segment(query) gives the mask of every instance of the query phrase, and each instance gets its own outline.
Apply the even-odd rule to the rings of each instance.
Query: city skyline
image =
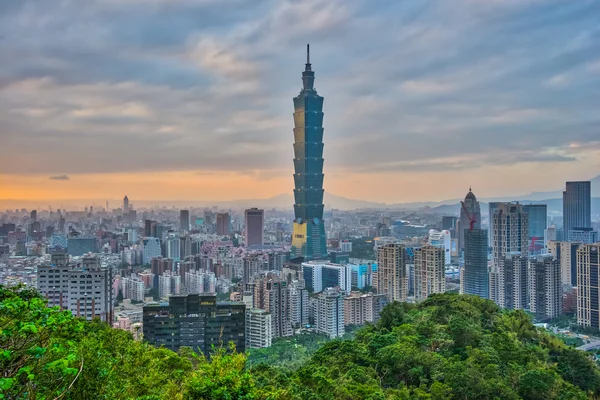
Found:
[[[47,1],[16,2],[1,6],[0,35],[8,39],[3,50],[4,71],[0,77],[0,136],[5,155],[0,162],[0,199],[47,200],[67,198],[119,198],[124,192],[137,199],[214,201],[247,198],[250,192],[265,198],[291,192],[289,131],[292,127],[287,99],[298,91],[297,65],[302,63],[304,43],[311,42],[320,70],[319,92],[330,94],[331,107],[327,109],[328,191],[342,197],[391,203],[459,198],[470,184],[480,196],[489,197],[558,189],[561,182],[592,179],[600,169],[596,113],[600,68],[596,22],[600,12],[594,2],[534,2],[461,0],[458,8],[448,2],[372,4],[360,1],[255,2],[239,0],[236,10],[223,13],[219,2],[154,2],[143,7],[134,0],[120,3],[89,2],[85,6]],[[83,19],[87,22],[64,31],[64,22]]]

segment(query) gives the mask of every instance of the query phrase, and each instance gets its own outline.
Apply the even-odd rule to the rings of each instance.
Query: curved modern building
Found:
[[[465,230],[474,229],[481,229],[481,216],[480,205],[470,188],[466,196],[464,202],[461,202],[459,235],[458,246],[460,251],[464,250],[465,242]]]
[[[323,146],[323,97],[319,96],[314,86],[314,73],[311,69],[309,53],[309,48],[307,44],[307,61],[302,77],[303,87],[298,96],[293,99],[294,105],[294,185],[294,210],[295,216],[292,240],[291,257],[296,258],[303,257],[304,261],[327,258],[326,237],[323,216],[323,197],[324,193],[323,186]]]

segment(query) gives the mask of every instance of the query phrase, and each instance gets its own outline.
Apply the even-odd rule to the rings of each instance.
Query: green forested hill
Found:
[[[75,319],[67,312],[45,307],[45,303],[34,290],[0,287],[0,386],[3,398],[42,399],[378,399],[576,399],[596,398],[600,391],[600,371],[587,354],[567,347],[559,340],[535,328],[525,313],[518,311],[501,311],[492,302],[469,296],[437,295],[416,306],[394,303],[385,309],[379,324],[362,328],[352,340],[329,341],[304,361],[290,368],[260,363],[247,368],[244,354],[226,354],[225,349],[217,349],[210,362],[186,349],[176,353],[134,341],[128,333],[110,328],[105,324]]]

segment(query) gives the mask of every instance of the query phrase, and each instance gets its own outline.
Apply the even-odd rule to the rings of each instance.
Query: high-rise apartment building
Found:
[[[332,288],[327,288],[318,295],[315,304],[315,326],[317,331],[325,334],[332,338],[337,338],[343,336],[345,332],[344,317],[344,295],[340,290]]]
[[[579,242],[589,244],[597,243],[599,237],[598,232],[591,228],[575,228],[568,231],[567,237],[567,241],[572,242]]]
[[[290,318],[290,294],[286,282],[281,280],[278,276],[273,275],[269,275],[265,277],[255,280],[254,284],[253,303],[253,308],[263,309],[271,314],[272,328],[272,333],[273,337],[285,337],[293,335],[292,324]]]
[[[225,212],[226,213],[217,213],[216,218],[216,231],[217,235],[224,236],[230,235],[231,233],[231,218],[229,213]]]
[[[58,306],[62,309],[68,309],[69,303],[69,291],[70,277],[69,273],[71,268],[69,264],[69,256],[66,252],[60,251],[55,251],[51,256],[50,265],[38,265],[38,276],[37,287],[39,292],[47,298],[49,307]]]
[[[485,298],[489,298],[489,279],[487,251],[488,243],[488,235],[486,230],[481,229],[465,230],[464,265],[461,278],[461,284],[464,294],[473,294]]]
[[[464,231],[470,229],[481,229],[481,216],[480,205],[470,188],[463,202],[461,202],[460,219],[458,241],[459,251],[464,251]]]
[[[264,243],[263,235],[264,227],[264,210],[256,208],[245,209],[245,236],[246,246],[262,246]]]
[[[600,244],[583,244],[577,251],[577,323],[582,326],[600,330],[600,259],[599,254]]]
[[[166,271],[162,273],[162,275],[158,276],[158,290],[159,298],[164,299],[168,298],[171,295],[181,294],[181,277],[177,274],[170,271]]]
[[[528,257],[523,255],[518,251],[506,253],[500,269],[502,275],[499,280],[503,283],[499,288],[497,304],[508,309],[529,309],[528,294],[529,296],[528,275]]]
[[[442,248],[444,252],[444,265],[451,265],[452,257],[452,243],[451,232],[448,230],[437,231],[433,229],[429,231],[428,238],[428,244],[434,246]]]
[[[309,311],[310,307],[308,289],[306,289],[303,280],[298,281],[294,281],[288,286],[289,290],[290,312],[290,322],[294,328],[298,328],[306,326],[309,322]]]
[[[97,252],[97,239],[94,237],[74,237],[68,239],[68,243],[67,245],[68,251],[71,256],[81,256],[88,253],[93,253]]]
[[[387,243],[376,248],[377,269],[375,286],[378,294],[385,294],[390,302],[395,301],[405,302],[408,294],[408,281],[406,263],[406,250],[404,245],[397,243]]]
[[[561,278],[562,284],[571,287],[577,287],[577,251],[583,243],[579,242],[549,241],[547,246],[549,255],[550,254],[559,261],[561,272]]]
[[[530,310],[535,316],[536,320],[544,320],[559,317],[562,313],[562,300],[561,269],[559,261],[549,254],[539,255],[530,261],[529,271],[530,275]]]
[[[101,267],[99,258],[95,256],[84,257],[79,263],[69,265],[66,253],[55,253],[51,259],[51,266],[41,266],[38,271],[38,291],[48,298],[51,305],[58,305],[71,311],[74,316],[90,320],[97,317],[106,322],[112,322],[114,293],[113,288],[113,272],[111,268]]]
[[[437,246],[427,245],[422,247],[414,249],[415,281],[415,286],[414,291],[416,300],[425,300],[430,295],[436,293],[445,293],[445,253],[443,248]]]
[[[123,277],[121,280],[121,288],[122,294],[124,299],[130,299],[136,301],[143,302],[145,297],[145,285],[143,281],[134,275],[130,277]]]
[[[271,315],[266,310],[258,309],[246,309],[246,320],[245,325],[246,347],[247,349],[254,348],[263,348],[270,347],[272,342],[272,326]]]
[[[213,349],[221,347],[227,348],[229,342],[234,342],[237,352],[244,352],[246,348],[245,332],[246,308],[245,303],[221,302],[216,302],[216,295],[187,294],[170,296],[168,305],[163,303],[150,303],[143,306],[143,337],[145,341],[155,346],[163,346],[176,352],[181,346],[187,346],[208,356],[212,353]]]
[[[174,260],[175,261],[179,261],[181,258],[181,246],[180,239],[179,235],[172,234],[167,237],[166,242],[166,256]]]
[[[350,295],[344,298],[344,322],[346,326],[353,325],[363,325],[368,322],[373,323],[377,322],[380,317],[380,313],[388,302],[387,297],[383,294],[374,294],[372,293],[364,294],[360,292],[351,292]]]
[[[495,212],[498,208],[500,204],[504,204],[500,202],[489,202],[488,205],[488,247],[492,247],[492,233],[494,230],[493,224],[494,220],[493,216]]]
[[[311,66],[307,44],[307,62],[305,66],[305,70],[302,74],[303,88],[298,96],[294,98],[294,201],[294,211],[295,215],[292,238],[292,258],[304,257],[304,261],[323,259],[327,258],[326,237],[323,216],[324,205],[323,200],[324,191],[323,186],[323,160],[323,97],[318,95],[314,85],[314,72]]]
[[[566,189],[563,193],[563,231],[566,238],[568,236],[569,231],[578,228],[591,228],[591,181],[578,181],[576,182],[566,182]]]
[[[190,217],[189,210],[180,210],[180,230],[181,232],[185,232],[190,230]]]
[[[503,266],[507,253],[519,252],[523,258],[528,259],[529,255],[529,227],[528,216],[525,212],[521,204],[515,202],[513,203],[499,203],[494,213],[492,223],[492,267],[490,273],[490,299],[500,305],[504,301],[502,292],[504,285],[504,273]]]
[[[193,294],[216,293],[216,284],[217,280],[215,275],[213,272],[196,270],[192,270],[185,273],[185,286],[188,294]]]

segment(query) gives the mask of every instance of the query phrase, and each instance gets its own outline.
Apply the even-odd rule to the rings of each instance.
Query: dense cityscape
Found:
[[[245,185],[246,200],[207,201],[168,184],[168,174],[189,173],[185,137],[177,124],[162,123],[154,136],[115,140],[103,153],[99,144],[73,151],[72,169],[63,168],[64,155],[55,158],[68,175],[49,165],[42,186],[66,183],[79,174],[80,186],[88,175],[95,192],[68,199],[57,185],[48,198],[28,189],[37,160],[26,153],[17,162],[0,160],[14,169],[0,177],[12,179],[0,195],[0,336],[0,399],[262,399],[266,400],[517,399],[600,399],[600,176],[592,167],[597,137],[587,146],[575,138],[565,146],[541,145],[527,151],[518,138],[495,157],[494,149],[466,151],[455,159],[446,154],[403,161],[394,143],[373,128],[357,140],[328,134],[329,119],[342,118],[342,95],[318,92],[315,85],[319,62],[307,44],[300,91],[296,96],[268,98],[271,103],[289,102],[287,144],[294,152],[284,171],[293,190],[290,196],[263,193],[274,170],[244,170],[242,147],[249,157],[274,162],[280,143],[262,143],[230,136],[230,127],[212,128],[219,143],[191,153],[224,169],[192,172],[200,179],[212,180],[207,193],[218,193],[228,174],[251,177]],[[243,79],[255,79],[262,64],[243,63],[210,41],[200,41],[196,50],[199,63],[221,71],[213,83],[236,77],[239,90],[226,101],[216,99],[214,112],[233,98],[260,91],[259,86],[244,86]],[[357,163],[356,175],[381,172],[358,200],[332,195],[328,188],[349,177],[339,161],[341,157]],[[538,192],[523,165],[572,162],[577,152],[588,164],[563,171],[554,179],[554,191]],[[540,114],[536,109],[494,109],[500,113],[487,119],[494,140],[509,133],[511,124]],[[445,95],[454,91],[454,84],[405,80],[394,89],[412,93],[415,107],[422,107],[424,95]],[[137,179],[121,178],[130,191],[114,195],[116,179],[97,184],[93,163],[110,164],[118,178],[120,166]],[[375,186],[396,196],[404,190],[407,199],[426,187],[436,201],[381,203],[368,192]],[[376,116],[385,103],[362,87],[355,93],[358,106],[345,112]],[[97,114],[81,107],[71,117],[91,121],[122,106],[95,104],[90,100],[99,87],[82,89],[81,101],[103,110]],[[133,124],[151,114],[131,100],[110,124]],[[419,151],[450,146],[453,141],[425,134],[417,127]],[[468,173],[487,164],[500,171],[515,167],[513,175],[487,174],[472,185]],[[51,133],[58,118],[37,109],[20,111],[24,121],[44,115]],[[393,182],[395,172],[429,170],[407,184]],[[26,128],[0,112],[0,134]],[[543,85],[561,90],[575,78],[556,75]],[[236,31],[235,39],[270,28],[272,21]],[[153,176],[168,159],[182,161],[155,182]],[[3,96],[4,76],[0,73],[0,101],[22,102],[25,97]],[[138,159],[137,146],[145,141],[159,145]],[[514,195],[513,177],[519,177],[529,194]],[[336,149],[338,168],[329,173],[329,148]],[[443,200],[448,187],[460,188],[461,198]],[[243,125],[260,119],[250,111],[235,122]],[[263,118],[257,132],[283,126]],[[137,184],[149,186],[155,200],[139,195]],[[222,90],[209,91],[203,103],[211,104]],[[182,89],[184,105],[199,93]],[[466,108],[450,97],[446,98],[458,113]],[[361,179],[344,182],[360,193]],[[164,109],[164,119],[186,107]],[[156,72],[142,79],[159,81],[165,77]],[[476,139],[457,138],[465,147]],[[262,97],[254,106],[270,108]],[[451,116],[444,121],[454,135]],[[157,41],[166,44],[175,39],[165,36]],[[337,111],[324,120],[329,106]],[[585,72],[597,73],[597,62]],[[226,150],[212,158],[219,146]],[[545,183],[553,182],[548,169]]]

